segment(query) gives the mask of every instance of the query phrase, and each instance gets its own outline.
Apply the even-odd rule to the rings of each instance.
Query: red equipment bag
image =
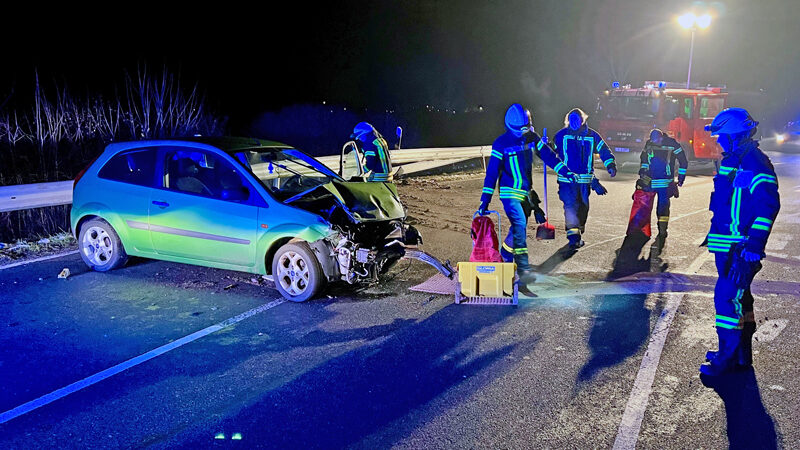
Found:
[[[639,232],[644,233],[647,237],[651,237],[651,216],[656,192],[647,192],[638,188],[633,195],[633,203],[626,234],[631,235],[635,232]]]
[[[472,220],[471,235],[473,242],[473,246],[469,261],[472,262],[503,262],[502,258],[499,251],[499,242],[497,233],[495,229],[495,225],[491,218],[487,216],[476,215]]]

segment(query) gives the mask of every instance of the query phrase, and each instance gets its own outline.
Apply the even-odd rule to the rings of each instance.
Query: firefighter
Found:
[[[532,180],[531,176],[534,152],[562,177],[569,178],[573,176],[548,145],[534,131],[530,112],[517,103],[510,106],[505,115],[506,132],[494,141],[484,181],[478,214],[485,214],[499,180],[499,196],[505,212],[510,222],[510,231],[504,242],[501,253],[505,261],[516,261],[518,274],[523,285],[534,281],[535,277],[529,264],[527,244],[527,221],[532,211],[538,224],[545,222],[545,214],[538,205],[539,201],[538,196],[532,188]]]
[[[641,187],[647,192],[656,192],[658,198],[656,208],[658,231],[655,244],[659,250],[663,248],[666,239],[670,213],[670,197],[678,197],[678,187],[684,183],[688,166],[688,159],[680,144],[672,138],[666,135],[660,129],[656,128],[650,132],[649,139],[646,143],[640,158],[641,164],[639,172],[640,178],[637,182],[637,186]],[[676,159],[678,163],[678,180],[676,185],[674,169]]]
[[[370,124],[366,122],[360,122],[355,127],[353,132],[350,137],[355,140],[365,157],[365,169],[369,174],[368,181],[382,182],[391,181],[391,177],[392,167],[387,142],[379,132]]]
[[[594,153],[599,153],[604,165],[611,176],[615,176],[617,171],[614,156],[599,134],[585,124],[588,116],[579,108],[574,108],[565,116],[565,128],[557,132],[553,140],[557,155],[576,176],[572,179],[562,176],[558,176],[559,190],[559,196],[564,204],[565,212],[565,226],[570,249],[576,250],[585,244],[581,237],[584,232],[589,210],[589,202],[590,188],[600,195],[604,195],[608,192],[602,187],[594,176],[593,157]]]
[[[709,252],[714,253],[718,276],[714,294],[719,351],[707,353],[708,362],[700,366],[700,372],[707,376],[717,376],[739,368],[752,366],[752,349],[751,340],[756,328],[753,312],[753,298],[750,288],[752,280],[761,267],[760,260],[765,257],[765,246],[780,207],[777,176],[769,159],[759,148],[758,142],[753,140],[758,124],[745,109],[727,108],[718,114],[710,125],[705,127],[717,140],[724,151],[718,174],[713,178],[714,190],[711,195],[710,209],[713,214],[707,239]]]

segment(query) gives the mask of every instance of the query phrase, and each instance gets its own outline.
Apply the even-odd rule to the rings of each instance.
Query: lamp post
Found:
[[[705,29],[710,25],[712,18],[709,14],[704,14],[700,16],[697,16],[693,13],[689,12],[678,17],[678,22],[682,27],[691,31],[691,39],[687,80],[686,88],[690,89],[694,41],[695,41],[695,34],[698,28],[701,29]]]

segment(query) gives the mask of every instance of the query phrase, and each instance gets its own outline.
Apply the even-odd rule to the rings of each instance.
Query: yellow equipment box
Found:
[[[459,262],[457,266],[460,290],[457,294],[467,297],[509,297],[515,294],[514,283],[514,279],[516,271],[516,263]]]

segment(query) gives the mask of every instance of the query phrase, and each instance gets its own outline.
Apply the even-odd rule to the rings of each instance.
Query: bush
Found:
[[[43,88],[36,73],[32,104],[14,111],[3,109],[0,113],[0,185],[10,185],[67,180],[71,179],[105,148],[109,142],[119,141],[200,135],[214,136],[223,134],[226,120],[208,111],[205,100],[197,85],[187,88],[181,85],[180,79],[165,68],[158,74],[152,74],[145,68],[137,71],[136,78],[125,73],[123,94],[109,99],[99,95],[87,95],[84,99],[73,96],[67,87],[55,84],[49,92]],[[30,235],[56,233],[69,224],[61,208],[44,208],[40,211],[0,213],[1,234],[6,241]]]

